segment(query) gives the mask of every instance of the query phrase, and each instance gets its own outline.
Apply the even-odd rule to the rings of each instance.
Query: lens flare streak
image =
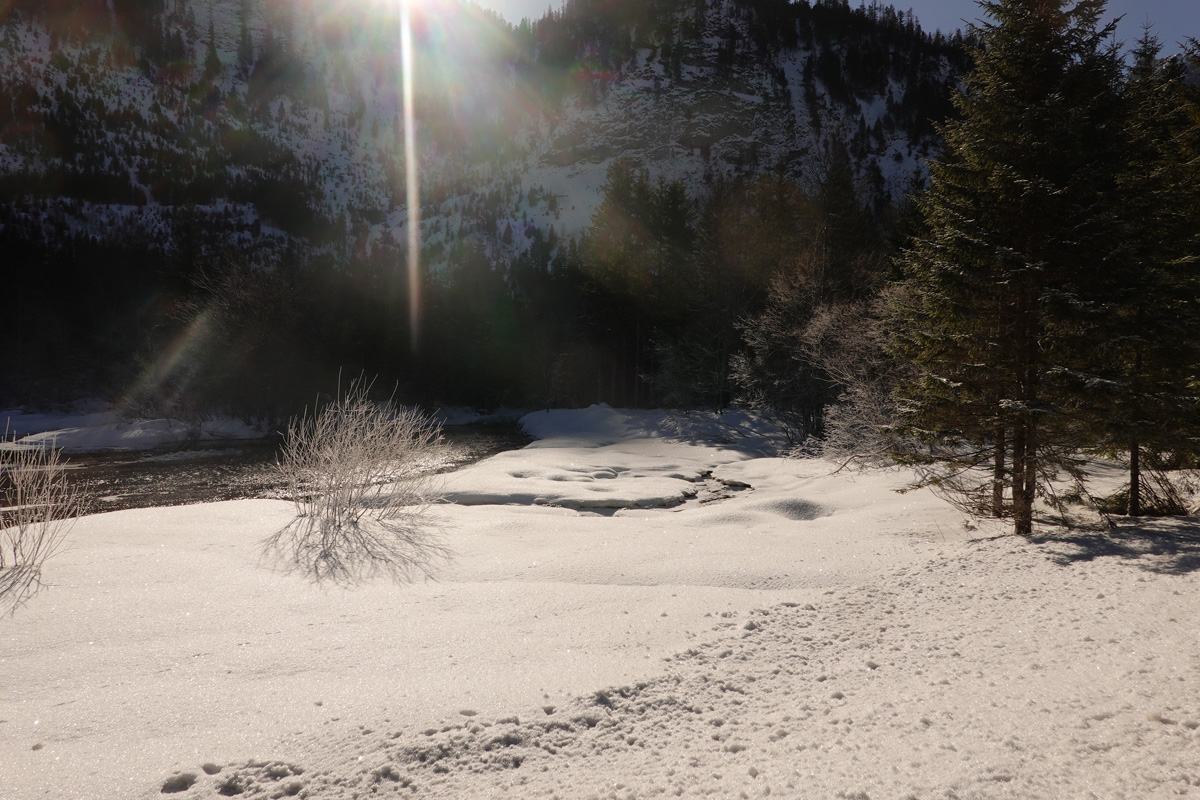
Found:
[[[184,330],[180,332],[155,360],[142,371],[134,385],[119,401],[119,408],[130,411],[149,399],[161,397],[169,407],[174,400],[183,395],[188,387],[189,370],[188,365],[196,363],[210,347],[213,340],[215,321],[212,309],[206,308],[194,317]],[[173,386],[169,395],[163,396],[164,388]]]
[[[413,45],[409,2],[402,0],[400,9],[401,59],[403,106],[403,119],[405,162],[407,218],[407,266],[409,297],[410,343],[415,351],[418,345],[420,298],[419,251],[420,245],[420,196],[413,96]]]

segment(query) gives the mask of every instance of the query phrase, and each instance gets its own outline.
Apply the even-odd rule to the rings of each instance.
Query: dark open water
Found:
[[[245,498],[283,498],[283,484],[274,468],[280,443],[276,440],[214,446],[186,450],[84,454],[67,456],[69,481],[84,486],[87,514],[124,509],[179,505]],[[521,448],[533,440],[515,425],[445,427],[442,432],[449,452],[437,472],[451,471],[500,452]]]

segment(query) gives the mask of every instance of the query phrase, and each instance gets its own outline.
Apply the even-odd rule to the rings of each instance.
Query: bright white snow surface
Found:
[[[124,417],[94,400],[64,413],[31,413],[20,410],[0,410],[0,429],[19,445],[53,446],[67,452],[86,452],[110,450],[147,450],[185,444],[262,439],[265,431],[239,420],[224,418],[186,422],[175,419],[134,419]],[[0,446],[11,446],[11,442],[0,442]]]
[[[924,491],[900,494],[904,472],[838,472],[826,461],[767,458],[750,422],[596,408],[531,414],[523,424],[541,439],[524,451],[500,455],[451,476],[448,491],[476,505],[444,505],[437,512],[455,556],[430,582],[320,586],[261,557],[261,542],[293,517],[288,502],[254,500],[101,514],[81,519],[45,574],[50,587],[0,625],[0,798],[298,797],[587,798],[674,796],[836,798],[1165,798],[1200,790],[1200,557],[1193,520],[1107,534],[1049,533],[1032,541],[965,527],[956,513]]]

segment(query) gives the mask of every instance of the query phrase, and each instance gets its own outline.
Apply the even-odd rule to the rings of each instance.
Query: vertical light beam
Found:
[[[415,352],[418,345],[420,302],[420,265],[419,258],[421,217],[420,212],[420,195],[413,93],[413,58],[409,0],[401,0],[400,7],[402,85],[407,217],[407,264],[409,299],[410,343]]]

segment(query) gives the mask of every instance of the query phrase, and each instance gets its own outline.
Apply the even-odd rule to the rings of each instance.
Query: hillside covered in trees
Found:
[[[0,22],[0,235],[15,313],[8,316],[0,392],[10,402],[40,402],[100,393],[133,408],[271,416],[305,402],[340,369],[394,378],[404,400],[477,404],[723,405],[737,394],[731,371],[746,342],[739,323],[762,308],[772,276],[802,250],[818,248],[837,264],[879,244],[939,143],[934,123],[950,112],[950,89],[967,64],[961,41],[925,35],[909,12],[828,2],[666,0],[612,3],[575,0],[537,20],[514,26],[472,5],[443,4],[413,19],[415,136],[420,187],[419,320],[410,320],[406,186],[398,17],[379,6],[337,16],[311,0],[129,0],[45,3],[17,1]]]

